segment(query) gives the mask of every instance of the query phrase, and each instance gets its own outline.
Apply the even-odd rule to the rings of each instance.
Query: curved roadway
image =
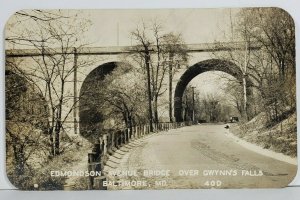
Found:
[[[116,181],[125,181],[131,180],[131,185],[108,186],[109,189],[152,189],[175,188],[245,188],[285,187],[292,181],[296,173],[297,166],[290,164],[268,157],[262,155],[245,148],[236,142],[232,138],[227,136],[226,130],[223,125],[211,125],[200,125],[185,127],[156,134],[138,140],[128,145],[119,152],[122,155],[116,168],[110,170],[116,171],[122,173],[131,172],[135,172],[137,176],[112,177],[108,178],[114,185]],[[136,186],[136,181],[144,181],[148,186]],[[143,173],[152,173],[154,169],[157,176],[144,176]]]

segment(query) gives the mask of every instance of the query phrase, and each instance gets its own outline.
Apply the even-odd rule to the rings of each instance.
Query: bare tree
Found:
[[[6,71],[6,100],[6,127],[7,155],[13,155],[7,157],[12,159],[12,161],[7,160],[8,167],[9,166],[13,165],[14,167],[9,168],[8,176],[15,177],[24,175],[25,171],[30,171],[33,165],[30,161],[34,156],[40,158],[35,160],[37,166],[39,161],[43,161],[47,156],[49,144],[46,139],[47,133],[47,128],[48,114],[47,103],[40,92],[33,84],[25,80],[25,79],[10,71]]]
[[[147,84],[146,85],[147,89],[148,101],[148,114],[150,129],[151,132],[153,132],[153,120],[152,101],[153,97],[151,85],[151,71],[150,66],[151,52],[151,43],[146,34],[146,27],[144,23],[143,23],[141,28],[139,27],[134,31],[131,34],[137,42],[138,43],[136,47],[135,51],[137,54],[134,59],[139,62],[144,68],[146,75]]]
[[[44,91],[44,95],[49,107],[49,121],[48,134],[50,138],[51,148],[51,154],[54,156],[61,154],[60,143],[60,137],[66,121],[68,117],[77,104],[71,92],[67,90],[67,85],[71,83],[74,71],[81,67],[91,64],[94,61],[77,61],[77,52],[87,44],[79,38],[87,31],[89,25],[89,21],[84,20],[76,13],[72,13],[64,14],[60,11],[38,11],[35,10],[18,13],[16,18],[11,21],[16,23],[13,31],[8,32],[6,36],[6,40],[12,47],[25,48],[29,48],[37,52],[41,56],[37,57],[33,55],[31,58],[32,66],[28,66],[25,70],[18,65],[10,65],[10,69],[35,84],[42,91]],[[25,17],[20,19],[21,16]]]
[[[173,87],[173,78],[176,72],[183,66],[187,64],[188,57],[187,50],[187,46],[185,45],[183,40],[180,34],[169,33],[164,36],[162,44],[163,48],[165,48],[167,59],[169,63],[168,63],[169,89],[168,87],[169,93],[169,118],[170,122],[173,122],[173,93],[172,95]]]
[[[272,59],[276,64],[275,66],[278,68],[279,75],[283,77],[286,76],[288,71],[291,73],[295,73],[295,25],[293,20],[291,16],[285,11],[281,9],[277,8],[254,8],[252,9],[245,9],[241,11],[240,15],[241,19],[240,26],[246,27],[245,30],[249,36],[253,38],[265,48],[266,52],[270,55]]]
[[[235,108],[238,112],[241,117],[243,115],[243,111],[244,99],[242,85],[240,84],[235,81],[229,81],[225,86],[224,90],[227,96],[227,100],[229,104]]]
[[[232,50],[226,53],[216,54],[223,59],[230,60],[238,65],[243,72],[245,77],[252,81],[251,85],[244,86],[244,95],[248,93],[249,86],[252,88],[252,92],[244,98],[243,103],[247,105],[247,115],[251,118],[256,113],[258,108],[262,111],[268,111],[271,120],[277,121],[281,119],[280,115],[290,110],[295,110],[295,33],[293,19],[283,10],[276,8],[250,8],[241,10],[239,14],[235,17],[235,22],[233,23],[232,34],[238,41],[244,41],[245,47],[239,45],[233,45]],[[227,82],[232,85],[232,79]]]
[[[133,37],[137,41],[136,52],[136,57],[138,57],[137,61],[142,63],[144,67],[146,75],[148,96],[148,105],[150,123],[153,122],[158,123],[159,121],[158,106],[159,108],[159,98],[165,93],[167,89],[166,80],[167,75],[169,75],[169,88],[169,113],[170,121],[173,121],[172,116],[172,83],[173,77],[179,67],[186,63],[187,60],[186,47],[184,44],[180,35],[172,33],[165,33],[163,29],[162,25],[155,21],[148,28],[144,22],[141,27],[139,27],[131,33]]]
[[[295,109],[295,101],[296,97],[295,90],[295,75],[296,77],[295,68],[295,25],[292,18],[288,13],[281,9],[275,8],[271,8],[265,9],[257,8],[255,9],[246,9],[240,12],[241,20],[240,24],[248,28],[245,30],[250,37],[262,46],[261,54],[255,56],[252,67],[253,71],[257,70],[260,66],[264,66],[260,73],[256,73],[256,77],[260,77],[261,82],[260,87],[261,94],[265,100],[265,106],[269,112],[270,119],[276,121],[280,121],[286,112],[293,112]]]

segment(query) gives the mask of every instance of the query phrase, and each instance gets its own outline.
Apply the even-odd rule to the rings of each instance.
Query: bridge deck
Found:
[[[221,43],[212,43],[190,44],[186,45],[187,47],[187,52],[206,52],[221,51],[240,50],[244,50],[245,46],[244,42],[225,42]],[[84,47],[76,50],[77,55],[107,55],[126,54],[130,54],[140,50],[139,49],[137,46],[112,46],[108,47]],[[6,53],[6,57],[24,57],[41,56],[41,50],[35,49],[9,49],[5,51]],[[45,55],[62,54],[61,49],[57,48],[58,49],[47,49]],[[256,43],[252,43],[250,47],[252,49],[260,49],[261,47]],[[64,52],[64,54],[75,54],[75,48],[69,48],[68,52]],[[153,51],[156,51],[154,46],[150,49]],[[140,49],[142,52],[142,47]]]

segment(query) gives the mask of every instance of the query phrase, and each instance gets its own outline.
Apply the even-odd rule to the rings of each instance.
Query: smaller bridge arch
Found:
[[[129,64],[122,62],[108,62],[98,66],[89,73],[84,80],[81,87],[79,97],[79,126],[80,134],[85,137],[89,139],[97,138],[97,134],[100,134],[101,124],[105,118],[103,112],[96,108],[104,102],[99,99],[98,96],[101,91],[98,90],[102,88],[95,88],[95,84],[104,81],[106,75],[111,74],[117,67],[121,67]]]
[[[198,75],[205,72],[212,71],[219,71],[224,72],[236,78],[241,82],[243,81],[243,73],[239,67],[234,63],[226,60],[216,59],[209,59],[197,63],[188,68],[180,78],[177,84],[175,89],[174,100],[174,117],[175,115],[176,122],[181,122],[183,121],[182,112],[182,98],[185,90],[190,81]],[[246,80],[247,86],[251,86],[252,84],[251,80],[248,77]]]

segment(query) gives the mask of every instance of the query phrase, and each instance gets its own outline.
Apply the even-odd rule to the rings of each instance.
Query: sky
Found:
[[[131,45],[132,43],[130,32],[134,30],[143,20],[145,23],[157,20],[163,25],[163,29],[167,32],[181,33],[184,40],[187,44],[204,43],[218,41],[225,41],[224,36],[230,33],[230,11],[233,17],[238,11],[238,9],[168,9],[170,10],[162,9],[157,9],[155,10],[95,10],[83,11],[83,13],[93,24],[87,35],[88,39],[94,42],[93,46],[117,46],[118,44],[121,46]]]
[[[213,94],[215,98],[220,98],[226,95],[226,93],[224,91],[225,87],[226,89],[226,84],[227,80],[223,77],[227,75],[227,74],[223,72],[220,72],[215,71],[211,72],[205,72],[197,76],[190,82],[188,86],[196,87],[196,91],[197,89],[201,95],[202,96],[204,97],[208,95]],[[214,86],[213,89],[212,91],[212,86]],[[233,77],[229,75],[228,75],[229,77]]]
[[[119,9],[112,10],[108,9],[90,10],[59,10],[66,15],[74,16],[76,14],[81,17],[90,21],[91,25],[88,30],[82,38],[85,41],[91,46],[125,46],[133,44],[130,33],[135,30],[137,26],[142,24],[143,21],[146,24],[151,24],[151,22],[156,21],[162,25],[162,29],[166,32],[172,32],[181,34],[186,44],[204,43],[208,43],[216,41],[226,41],[231,33],[231,18],[234,22],[234,17],[241,9],[224,9],[220,8],[216,9],[209,9],[136,9],[132,10],[128,9]],[[22,19],[20,16],[14,15],[7,21],[5,35],[10,36],[11,31],[19,33],[25,30],[23,29],[30,27],[30,31],[35,30],[35,23],[29,23],[33,20],[24,20],[24,16],[22,23],[17,23],[15,21]],[[30,9],[25,11],[30,13]],[[46,10],[46,12],[51,12],[51,10]]]

